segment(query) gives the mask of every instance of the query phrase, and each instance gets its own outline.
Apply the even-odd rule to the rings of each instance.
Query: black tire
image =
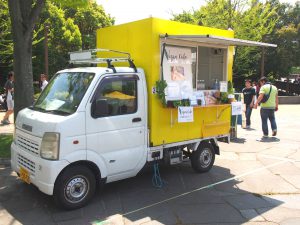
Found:
[[[54,190],[54,200],[57,205],[66,209],[76,209],[82,207],[87,204],[95,192],[96,186],[96,180],[95,176],[91,170],[87,167],[78,165],[79,166],[72,166],[68,168],[64,171],[60,175],[55,183]]]
[[[210,143],[206,142],[202,142],[198,147],[198,149],[192,153],[191,158],[191,165],[195,172],[196,171],[198,173],[202,173],[207,172],[211,169],[214,163],[215,159],[215,152],[213,147]]]

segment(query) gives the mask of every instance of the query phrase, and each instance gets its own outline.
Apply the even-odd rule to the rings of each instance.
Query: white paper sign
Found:
[[[167,87],[166,90],[166,100],[180,100],[181,98],[180,85],[178,83],[174,82],[169,82]]]
[[[187,122],[191,122],[195,121],[193,119],[193,107],[178,107],[178,122],[180,123]]]
[[[228,90],[228,83],[225,81],[220,81],[220,92],[227,92]]]
[[[231,103],[232,109],[232,115],[241,115],[243,112],[243,106],[242,102],[233,102]]]
[[[191,87],[192,85],[192,64],[193,60],[192,49],[190,48],[184,47],[166,46],[165,51],[163,63],[163,70],[164,78],[168,84],[172,82],[176,82],[180,84],[184,81],[189,82]]]

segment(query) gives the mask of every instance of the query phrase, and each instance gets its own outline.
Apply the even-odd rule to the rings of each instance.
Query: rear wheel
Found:
[[[67,168],[58,178],[55,184],[54,191],[54,199],[57,205],[61,206],[67,209],[74,209],[79,208],[87,204],[88,202],[95,193],[96,183],[95,177],[92,171],[88,168],[84,166],[72,166],[74,167]]]
[[[214,164],[215,156],[215,152],[213,147],[210,143],[206,142],[202,142],[198,147],[198,149],[192,153],[191,158],[191,163],[192,167],[195,171],[199,173],[203,173],[209,171],[213,165]]]

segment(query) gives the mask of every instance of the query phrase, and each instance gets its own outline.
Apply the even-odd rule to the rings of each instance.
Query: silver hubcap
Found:
[[[200,163],[202,168],[205,168],[209,166],[212,160],[212,154],[210,150],[211,149],[205,149],[201,152],[200,157]]]
[[[86,197],[87,194],[89,189],[89,185],[88,180],[84,177],[73,177],[67,184],[65,188],[65,196],[68,201],[72,203],[76,203],[79,202]]]

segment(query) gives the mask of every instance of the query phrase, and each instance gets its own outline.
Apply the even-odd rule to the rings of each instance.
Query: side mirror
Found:
[[[108,110],[108,106],[107,99],[99,99],[95,100],[92,104],[92,109],[91,113],[93,118],[95,118],[104,117],[109,115]]]

